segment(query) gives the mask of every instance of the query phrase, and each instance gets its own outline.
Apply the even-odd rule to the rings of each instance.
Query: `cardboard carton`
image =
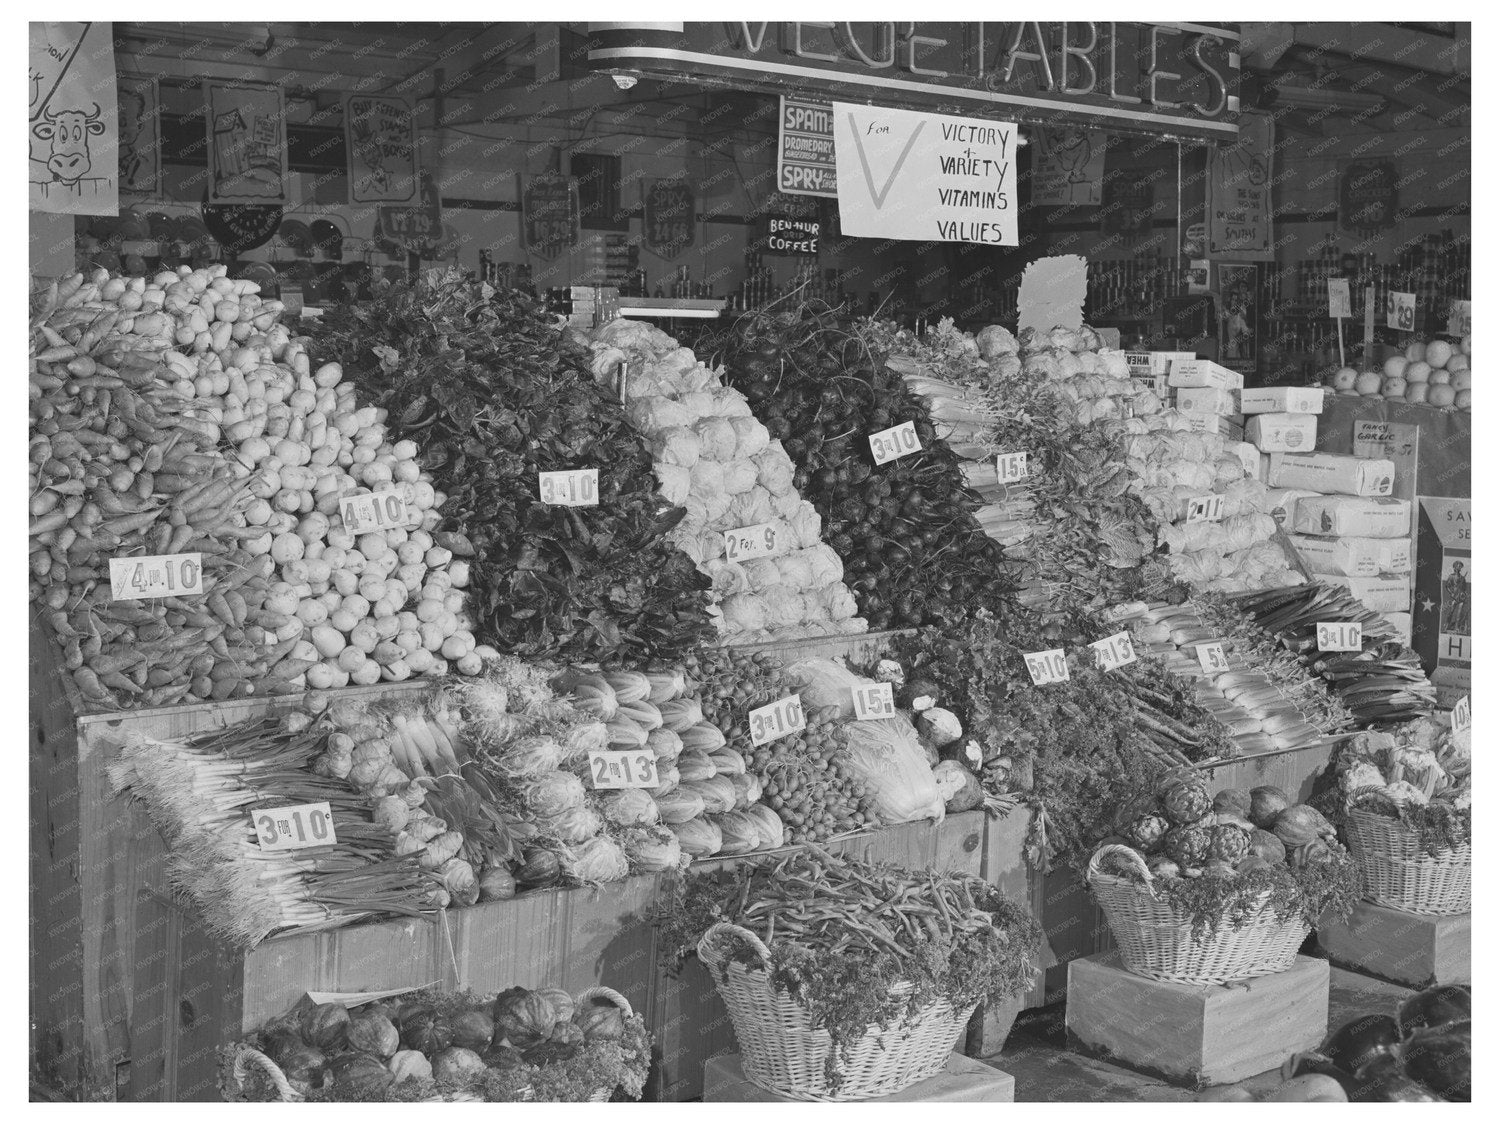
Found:
[[[1238,412],[1246,415],[1270,413],[1322,414],[1325,393],[1322,388],[1296,387],[1280,387],[1248,388],[1238,392]]]

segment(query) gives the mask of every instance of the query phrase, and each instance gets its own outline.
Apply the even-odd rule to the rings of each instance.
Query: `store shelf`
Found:
[[[619,316],[631,318],[697,318],[708,319],[719,318],[723,313],[725,305],[724,300],[698,300],[686,299],[676,300],[652,298],[623,297],[619,297]]]

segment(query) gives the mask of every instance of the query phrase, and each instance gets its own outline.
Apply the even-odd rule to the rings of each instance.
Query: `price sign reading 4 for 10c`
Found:
[[[1027,669],[1035,685],[1039,686],[1051,683],[1068,681],[1070,677],[1065,655],[1061,648],[1026,654],[1024,657]]]
[[[648,752],[644,753],[627,751],[590,751],[590,772],[594,789],[656,788],[659,784],[654,753]]]
[[[1137,658],[1130,635],[1127,631],[1122,631],[1111,636],[1092,643],[1091,648],[1096,652],[1100,669],[1107,671],[1135,662]]]
[[[406,526],[410,519],[405,499],[395,490],[386,490],[362,495],[348,496],[340,498],[340,515],[346,530],[352,534],[360,534],[368,532]]]
[[[919,452],[921,447],[915,432],[914,423],[907,421],[872,435],[868,438],[875,463],[881,465],[906,455]]]
[[[893,717],[895,713],[892,684],[888,683],[878,683],[855,686],[852,690],[853,701],[856,720],[875,720]]]
[[[752,744],[760,745],[806,728],[806,724],[799,696],[790,695],[774,703],[749,711]]]
[[[252,811],[252,821],[257,832],[259,845],[262,851],[281,851],[334,845],[337,841],[329,802],[310,804]]]
[[[110,559],[110,581],[112,599],[116,601],[199,594],[203,593],[201,553]]]
[[[1361,651],[1363,647],[1362,624],[1355,622],[1318,622],[1316,626],[1317,647],[1322,651]]]
[[[598,469],[582,469],[566,471],[539,472],[539,490],[541,503],[563,506],[596,506],[598,502]]]
[[[776,528],[771,524],[759,524],[723,532],[726,559],[735,563],[771,555],[775,552],[777,543]]]

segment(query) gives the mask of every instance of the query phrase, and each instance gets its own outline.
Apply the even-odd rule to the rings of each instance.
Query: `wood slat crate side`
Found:
[[[1332,753],[1330,745],[1321,743],[1308,748],[1253,756],[1205,768],[1212,791],[1230,787],[1246,789],[1264,785],[1274,785],[1281,788],[1295,801],[1304,801],[1311,795],[1314,781],[1328,764]]]
[[[861,634],[773,641],[754,644],[738,644],[728,646],[736,651],[770,651],[780,656],[786,664],[812,658],[844,659],[855,664],[863,664],[883,657],[888,651],[892,637],[915,634],[915,630],[888,630]]]

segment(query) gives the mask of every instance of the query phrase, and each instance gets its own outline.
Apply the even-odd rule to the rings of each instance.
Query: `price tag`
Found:
[[[1024,654],[1025,662],[1034,684],[1039,686],[1069,680],[1069,672],[1064,651],[1060,648],[1033,653]]]
[[[340,515],[346,530],[354,535],[406,526],[410,518],[406,502],[399,492],[391,489],[362,495],[347,496],[340,498]]]
[[[749,714],[752,744],[759,745],[805,729],[806,724],[800,697],[794,694],[768,705],[752,710]]]
[[[1188,502],[1187,513],[1185,522],[1189,524],[1206,521],[1216,522],[1222,521],[1225,499],[1224,495],[1209,495],[1194,498]]]
[[[203,594],[201,552],[174,555],[119,558],[110,559],[110,581],[113,601],[146,599],[157,597]]]
[[[596,506],[598,502],[598,469],[582,469],[566,471],[539,472],[539,490],[541,503],[563,506]]]
[[[1123,631],[1095,642],[1090,645],[1097,654],[1099,666],[1102,670],[1108,671],[1135,662],[1137,658],[1129,632]]]
[[[922,449],[915,433],[914,423],[909,421],[872,435],[868,439],[876,465],[884,464],[906,455],[918,452]]]
[[[649,751],[589,751],[590,771],[593,788],[597,790],[635,788],[657,788],[660,783],[654,754]]]
[[[1361,651],[1363,646],[1362,624],[1353,622],[1318,622],[1316,626],[1317,647],[1324,652],[1350,651],[1354,652]]]
[[[1468,729],[1472,726],[1472,717],[1470,696],[1466,695],[1455,705],[1451,713],[1451,728],[1455,732]]]
[[[1451,302],[1447,328],[1448,335],[1466,336],[1471,334],[1471,326],[1472,304],[1471,300],[1455,300]]]
[[[777,546],[777,533],[774,524],[759,524],[723,532],[726,559],[735,562],[741,562],[774,554]]]
[[[1229,665],[1222,642],[1217,642],[1196,645],[1196,655],[1201,668],[1206,674],[1212,675],[1229,670]]]
[[[1029,454],[1025,452],[1018,452],[997,455],[997,477],[999,483],[1004,484],[1018,481],[1029,476]]]
[[[856,686],[852,690],[855,718],[860,721],[884,719],[895,715],[892,686],[889,682]]]
[[[1327,282],[1328,288],[1329,317],[1337,319],[1352,318],[1352,308],[1350,286],[1349,280],[1345,278],[1329,278]]]
[[[257,833],[261,851],[284,851],[335,845],[337,841],[329,802],[320,802],[311,804],[257,810],[250,813]]]
[[[1416,295],[1412,293],[1403,293],[1391,291],[1387,293],[1386,308],[1386,323],[1388,328],[1404,331],[1414,331],[1415,317]]]

